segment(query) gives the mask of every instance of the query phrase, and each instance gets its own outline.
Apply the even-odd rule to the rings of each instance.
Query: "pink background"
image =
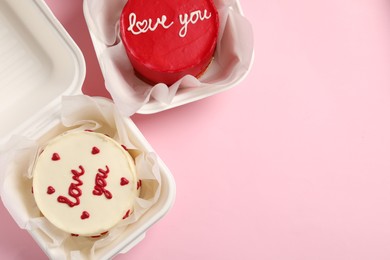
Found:
[[[177,186],[177,199],[171,211],[147,232],[146,238],[130,252],[116,259],[331,259],[390,259],[390,2],[386,0],[298,0],[294,1],[242,0],[241,4],[245,14],[253,25],[256,57],[251,73],[241,84],[230,90],[194,103],[153,115],[137,115],[132,118],[148,140],[170,169],[175,178]],[[83,16],[81,0],[45,0],[84,53],[87,66],[86,80],[83,88],[84,94],[108,97]],[[0,207],[1,228],[0,253],[3,259],[41,259],[46,256],[25,231],[20,230],[4,208]]]

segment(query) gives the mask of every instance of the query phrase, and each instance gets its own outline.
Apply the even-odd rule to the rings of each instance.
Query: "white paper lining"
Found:
[[[6,148],[0,155],[0,194],[4,204],[20,228],[28,230],[40,230],[47,239],[47,248],[67,248],[67,250],[56,250],[62,254],[57,257],[61,259],[94,259],[95,251],[111,243],[131,224],[138,220],[159,198],[161,186],[161,178],[156,155],[151,152],[141,150],[130,141],[128,128],[125,122],[126,118],[120,115],[113,103],[107,100],[93,98],[86,96],[63,97],[61,119],[61,124],[54,132],[48,133],[38,140],[16,135],[6,144]],[[107,134],[128,148],[135,159],[137,175],[142,182],[140,197],[136,199],[133,213],[127,219],[123,220],[109,232],[106,236],[96,239],[80,237],[74,237],[56,228],[45,218],[41,216],[33,197],[31,173],[34,162],[41,147],[44,147],[46,141],[65,131],[77,131],[81,129],[88,129]]]
[[[228,87],[236,82],[244,76],[250,68],[253,52],[253,35],[251,26],[247,19],[240,14],[238,10],[231,7],[236,4],[236,0],[215,0],[220,20],[220,28],[216,51],[213,61],[203,76],[198,79],[189,75],[185,76],[170,86],[160,83],[153,86],[146,83],[136,77],[133,69],[128,59],[119,35],[119,18],[126,0],[115,0],[111,1],[99,0],[86,0],[87,14],[90,19],[89,28],[99,41],[106,46],[99,59],[101,64],[106,87],[120,110],[124,115],[131,116],[146,104],[152,102],[158,102],[161,106],[169,107],[177,96],[184,96],[184,93],[198,89],[204,88],[205,92],[215,93],[219,89]],[[188,102],[197,98],[187,98]]]

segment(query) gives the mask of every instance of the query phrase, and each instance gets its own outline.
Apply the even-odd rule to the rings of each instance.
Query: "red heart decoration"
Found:
[[[50,158],[54,161],[57,161],[61,159],[58,153],[53,153],[52,158]]]
[[[129,184],[129,182],[126,178],[122,177],[121,180],[120,185],[123,186]]]
[[[99,153],[100,151],[97,147],[93,147],[91,153],[94,155]]]
[[[90,217],[90,215],[87,211],[83,211],[81,217],[81,219],[86,219]]]
[[[51,195],[51,194],[55,193],[55,189],[51,186],[50,185],[47,189],[47,194]]]
[[[128,218],[130,214],[130,210],[128,210],[122,219],[124,219]]]

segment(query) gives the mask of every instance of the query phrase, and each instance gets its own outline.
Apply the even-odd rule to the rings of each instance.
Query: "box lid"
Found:
[[[81,87],[85,77],[85,62],[81,51],[49,9],[43,0],[22,1],[0,0],[0,120],[1,124],[0,131],[0,148],[11,135],[23,133],[24,135],[31,136],[50,120],[58,115],[61,102],[61,96],[81,93]]]

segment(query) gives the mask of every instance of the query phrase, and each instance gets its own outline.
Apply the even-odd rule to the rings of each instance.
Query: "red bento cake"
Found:
[[[87,236],[98,237],[105,234],[122,220],[127,218],[133,211],[136,199],[139,195],[139,191],[141,183],[137,178],[135,162],[129,153],[126,147],[122,146],[113,139],[103,134],[87,131],[74,131],[62,134],[51,140],[45,146],[34,164],[33,175],[33,194],[38,207],[42,214],[52,225],[65,232],[77,236]]]
[[[218,13],[212,0],[129,0],[123,9],[120,20],[120,32],[123,43],[130,61],[137,74],[145,81],[151,83],[164,83],[168,85],[172,84],[187,74],[199,77],[208,67],[213,57],[216,48],[219,26],[219,20]]]

